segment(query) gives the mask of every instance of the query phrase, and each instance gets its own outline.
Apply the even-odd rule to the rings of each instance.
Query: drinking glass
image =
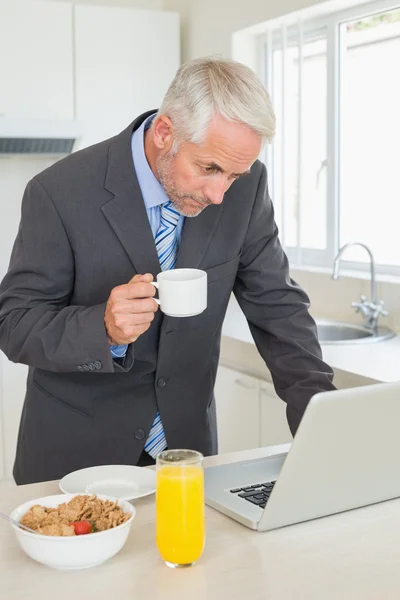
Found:
[[[167,565],[174,568],[191,566],[201,557],[205,542],[205,515],[203,455],[197,451],[181,449],[163,451],[156,458],[157,477],[156,500],[156,532],[157,546],[162,558]]]

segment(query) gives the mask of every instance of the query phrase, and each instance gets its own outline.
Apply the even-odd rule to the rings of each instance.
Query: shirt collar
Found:
[[[170,200],[169,199],[160,183],[155,176],[150,167],[147,160],[144,149],[144,132],[149,127],[151,122],[155,115],[150,115],[132,135],[131,144],[133,160],[138,180],[140,186],[146,209],[161,205]]]

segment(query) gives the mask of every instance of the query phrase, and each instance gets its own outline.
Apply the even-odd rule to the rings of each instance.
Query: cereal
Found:
[[[83,521],[88,521],[92,527],[92,532],[108,530],[121,524],[127,521],[132,516],[128,513],[124,513],[117,503],[109,500],[101,500],[95,495],[90,496],[86,495],[79,495],[74,497],[70,502],[61,504],[55,508],[51,508],[38,505],[32,506],[29,510],[20,520],[21,524],[27,526],[41,534],[52,536],[76,536],[74,524]]]

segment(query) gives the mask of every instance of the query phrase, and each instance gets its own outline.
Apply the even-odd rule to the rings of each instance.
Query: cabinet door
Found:
[[[101,6],[75,5],[75,15],[76,96],[77,119],[84,124],[84,132],[78,147],[85,147],[117,134],[143,112],[158,108],[165,93],[179,66],[180,51],[179,16],[173,12],[138,10]]]
[[[291,442],[293,440],[286,418],[286,403],[281,400],[277,395],[272,384],[262,383],[260,386],[260,434],[262,447]]]
[[[255,448],[260,446],[259,429],[259,384],[257,379],[220,365],[217,375],[215,390],[219,444],[219,453],[224,453]]]
[[[1,353],[0,354],[0,481],[4,478],[5,474],[5,441],[4,437],[5,433],[4,404],[3,381]]]
[[[20,419],[26,388],[26,380],[28,369],[25,365],[15,364],[8,361],[4,354],[0,352],[2,414],[1,415],[2,419],[3,451],[4,477],[8,478],[12,478],[12,470],[15,457],[16,445]]]
[[[73,119],[73,76],[72,27],[72,4],[32,0],[12,0],[0,3],[0,116],[22,118]]]

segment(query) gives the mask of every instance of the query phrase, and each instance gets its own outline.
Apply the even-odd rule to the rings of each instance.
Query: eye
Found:
[[[205,166],[207,167],[203,167],[203,171],[207,173],[211,173],[215,172],[215,168],[211,166]]]

